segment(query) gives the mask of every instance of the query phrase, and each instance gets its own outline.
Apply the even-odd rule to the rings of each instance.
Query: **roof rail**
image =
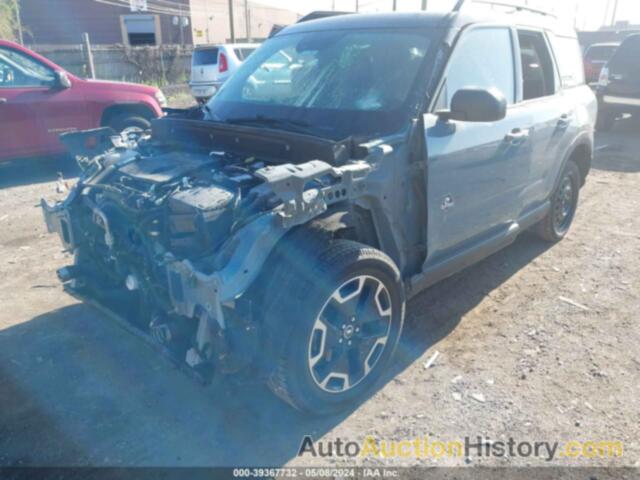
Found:
[[[459,0],[454,7],[452,12],[458,12],[467,3],[475,3],[514,9],[515,11],[519,12],[524,11],[537,14],[554,18],[558,17],[553,13],[537,9],[531,8],[527,6],[510,4],[510,3],[501,2],[489,0]]]
[[[355,12],[328,11],[314,11],[300,18],[296,23],[302,23],[308,21],[325,18],[336,16],[352,14]]]
[[[465,0],[458,0],[454,7],[453,6],[452,12],[456,12],[460,11],[462,7],[465,3]]]

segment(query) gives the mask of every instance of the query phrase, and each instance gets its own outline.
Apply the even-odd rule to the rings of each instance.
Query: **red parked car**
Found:
[[[129,128],[145,129],[150,127],[150,120],[160,116],[167,100],[159,89],[142,85],[114,82],[89,80],[78,78],[40,55],[12,42],[0,40],[0,160],[27,156],[62,153],[64,149],[58,138],[61,133],[107,126],[119,131]]]
[[[619,43],[598,43],[592,45],[586,50],[584,58],[585,70],[585,75],[587,83],[593,83],[598,82],[602,68],[606,64],[616,51],[619,46]]]

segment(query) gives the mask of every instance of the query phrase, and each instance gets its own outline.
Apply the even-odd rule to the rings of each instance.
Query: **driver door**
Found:
[[[33,80],[15,59],[12,54],[13,50],[0,46],[0,159],[5,159],[28,155],[38,150],[38,119],[32,103],[30,94],[35,86]]]
[[[513,30],[506,27],[479,27],[463,33],[455,47],[444,75],[444,82],[439,90],[435,110],[449,110],[452,96],[460,89],[471,87],[484,89],[495,88],[504,95],[508,103],[506,118],[496,122],[480,123],[456,121],[442,121],[436,114],[425,114],[426,139],[428,155],[428,254],[426,266],[428,268],[471,250],[494,238],[507,234],[512,224],[518,219],[523,207],[522,195],[529,175],[531,152],[529,137],[533,120],[526,110],[514,106],[516,95],[516,68]]]
[[[52,154],[61,152],[64,148],[58,139],[60,133],[87,127],[88,113],[84,99],[80,97],[70,88],[57,87],[55,74],[53,69],[22,51],[2,46],[0,50],[0,146],[0,158],[9,158],[42,154]]]

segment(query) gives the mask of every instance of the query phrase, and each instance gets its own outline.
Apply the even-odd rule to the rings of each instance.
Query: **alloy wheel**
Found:
[[[343,393],[353,388],[365,379],[373,369],[384,351],[390,334],[393,309],[389,292],[383,282],[373,276],[361,275],[350,279],[337,288],[324,304],[316,319],[311,332],[308,349],[308,367],[315,384],[324,391],[332,393]]]

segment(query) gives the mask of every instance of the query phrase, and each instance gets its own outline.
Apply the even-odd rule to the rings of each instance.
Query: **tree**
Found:
[[[18,34],[18,23],[17,19],[18,5],[18,0],[0,0],[0,38],[2,39],[17,40]]]

